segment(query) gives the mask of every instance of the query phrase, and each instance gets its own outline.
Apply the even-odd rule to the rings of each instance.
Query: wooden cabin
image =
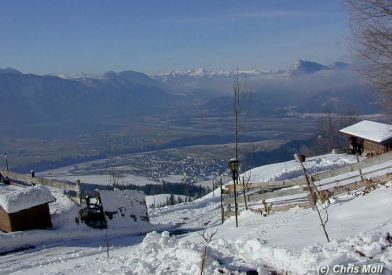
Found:
[[[16,188],[13,186],[0,185],[0,230],[6,232],[20,231],[32,229],[44,229],[49,228],[52,226],[49,208],[49,203],[55,200],[48,188],[41,186],[36,186],[24,188]]]
[[[388,152],[392,150],[392,125],[365,120],[347,127],[340,130],[340,131],[348,136],[350,145],[352,149],[366,155],[377,155],[382,154]]]

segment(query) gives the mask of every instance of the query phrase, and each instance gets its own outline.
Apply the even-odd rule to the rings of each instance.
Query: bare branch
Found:
[[[198,235],[202,237],[206,244],[208,244],[212,241],[216,239],[217,238],[214,238],[218,231],[218,229],[217,229],[210,231],[206,230],[208,229],[204,229],[200,232],[198,232]]]
[[[351,16],[350,24],[355,40],[354,51],[361,64],[359,71],[371,85],[386,95],[386,107],[392,112],[392,2],[389,0],[345,0],[347,6]]]

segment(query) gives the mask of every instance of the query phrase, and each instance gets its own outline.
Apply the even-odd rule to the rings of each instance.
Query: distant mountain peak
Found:
[[[8,67],[3,69],[1,67],[0,70],[0,74],[22,74],[21,72],[15,69]]]
[[[167,71],[155,73],[151,73],[149,74],[152,78],[161,80],[161,81],[165,82],[171,79],[183,79],[181,80],[198,79],[221,78],[232,78],[237,72],[236,70],[209,70],[202,68],[193,68],[195,69],[183,70],[177,70]],[[282,73],[285,71],[280,70],[276,70],[266,71],[258,69],[242,69],[237,71],[241,75],[250,77],[253,76]]]
[[[112,71],[107,71],[109,72],[104,73],[102,77],[104,79],[108,79],[106,80],[113,79],[114,79],[118,77],[118,74],[116,72]]]
[[[101,76],[97,74],[98,75],[93,75],[82,72],[78,73],[70,73],[72,74],[61,73],[55,76],[65,79],[89,79],[94,78],[92,79],[98,78],[102,77]]]
[[[325,69],[329,69],[330,68],[319,63],[310,61],[306,61],[299,59],[298,60],[294,62],[294,63],[290,68],[288,72],[292,75],[309,74],[316,73],[314,72],[320,71]]]

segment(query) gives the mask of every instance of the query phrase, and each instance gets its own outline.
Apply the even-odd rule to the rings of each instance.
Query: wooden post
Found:
[[[207,244],[204,248],[204,253],[203,251],[202,259],[200,267],[200,275],[203,275],[205,267],[205,263],[207,258]]]
[[[76,180],[76,199],[78,204],[80,205],[81,203],[81,195],[80,184],[80,180],[78,180],[80,179]]]
[[[303,162],[304,160],[300,158],[297,154],[294,154],[295,159],[297,160],[303,170],[307,186],[309,192],[311,197],[310,199],[312,200],[311,203],[315,204],[317,200],[317,198],[320,199],[320,195],[318,191],[318,190],[314,184],[313,180],[312,180],[310,175],[307,173],[306,169],[303,164]]]
[[[362,182],[364,180],[363,176],[362,171],[363,170],[359,169],[359,172],[361,180]],[[359,159],[357,152],[356,155],[357,163],[360,162]]]
[[[327,216],[326,220],[323,220],[319,209],[317,205],[317,197],[321,202],[320,198],[320,194],[318,190],[313,181],[312,177],[309,175],[304,166],[303,163],[305,160],[304,155],[302,158],[296,154],[294,154],[295,159],[298,161],[301,166],[303,170],[307,185],[309,189],[310,196],[311,202],[309,202],[313,205],[317,212],[321,223],[322,228],[326,237],[327,241],[330,242],[329,236],[326,230],[326,224],[328,221],[328,212],[326,212]]]
[[[221,221],[223,225],[224,222],[224,214],[223,199],[223,193],[222,182],[222,178],[220,178],[220,187],[221,195],[220,199],[221,203]]]
[[[215,182],[215,177],[212,181],[212,188],[213,198],[214,196]]]

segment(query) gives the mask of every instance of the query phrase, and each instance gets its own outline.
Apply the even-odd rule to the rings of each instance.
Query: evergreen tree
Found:
[[[176,203],[176,202],[175,198],[173,194],[171,194],[170,197],[169,201],[170,205],[175,205]]]

